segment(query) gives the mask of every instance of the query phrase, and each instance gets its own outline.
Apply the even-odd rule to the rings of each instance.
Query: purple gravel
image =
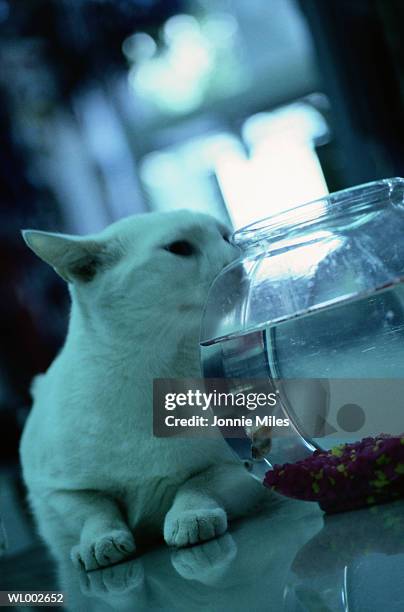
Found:
[[[393,500],[404,496],[404,434],[400,436],[390,436],[382,434],[376,437],[365,438],[358,442],[338,446],[328,451],[316,451],[310,457],[292,464],[275,465],[273,469],[266,473],[264,481],[265,485],[284,495],[301,500],[318,502],[321,508],[328,513],[343,511]]]

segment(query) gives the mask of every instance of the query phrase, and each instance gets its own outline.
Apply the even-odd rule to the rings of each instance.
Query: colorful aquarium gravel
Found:
[[[292,464],[277,465],[265,475],[264,484],[277,492],[293,498],[309,501],[317,501],[322,509],[327,513],[344,511],[393,500],[404,496],[404,435],[395,437],[382,434],[376,437],[365,438],[356,443],[340,445],[328,451],[315,451],[310,457]]]

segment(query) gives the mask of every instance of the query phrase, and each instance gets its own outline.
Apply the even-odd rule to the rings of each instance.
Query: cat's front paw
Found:
[[[221,535],[227,530],[227,517],[225,512],[222,508],[216,507],[217,508],[185,510],[178,514],[170,511],[166,517],[164,527],[164,539],[168,545],[179,547],[183,547],[205,541]]]
[[[135,544],[133,536],[129,530],[115,529],[97,536],[92,539],[86,539],[78,545],[73,547],[71,551],[71,558],[74,564],[78,567],[84,567],[85,570],[92,570],[114,564],[130,556],[135,550]]]

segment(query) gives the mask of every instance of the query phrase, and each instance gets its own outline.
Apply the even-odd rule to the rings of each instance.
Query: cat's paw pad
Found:
[[[218,583],[223,577],[230,570],[232,562],[237,554],[237,547],[233,539],[229,533],[227,533],[218,538],[190,548],[180,549],[173,551],[171,555],[171,561],[173,566],[179,575],[188,580],[195,580],[204,584],[211,585]]]
[[[72,547],[71,556],[73,563],[77,566],[83,566],[86,571],[114,564],[130,556],[135,550],[135,543],[132,534],[127,530],[116,529],[106,533],[90,541],[81,542],[79,545]]]
[[[184,511],[179,514],[173,514],[169,513],[166,518],[164,528],[164,538],[167,544],[178,547],[183,547],[208,540],[223,534],[227,529],[227,517],[225,511],[218,507],[217,508],[190,510]]]

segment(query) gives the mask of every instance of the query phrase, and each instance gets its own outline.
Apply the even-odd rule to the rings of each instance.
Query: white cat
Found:
[[[30,501],[43,537],[52,545],[56,521],[78,544],[72,548],[72,559],[89,570],[116,562],[133,553],[136,540],[163,532],[166,543],[179,547],[209,539],[226,531],[228,518],[245,514],[265,490],[251,478],[233,457],[222,439],[157,438],[152,436],[152,390],[154,378],[199,377],[200,373],[198,344],[201,315],[208,289],[215,276],[237,256],[237,250],[227,241],[228,231],[210,216],[183,211],[132,216],[113,224],[97,235],[77,237],[30,230],[23,231],[25,240],[35,253],[52,266],[69,284],[72,304],[70,322],[65,345],[47,372],[35,379],[33,387],[34,404],[22,436],[21,459]]]

